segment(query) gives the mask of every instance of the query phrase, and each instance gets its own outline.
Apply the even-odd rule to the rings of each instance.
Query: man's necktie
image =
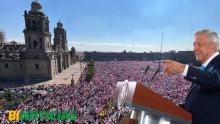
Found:
[[[205,70],[205,66],[203,65],[202,64],[199,68],[199,69],[204,71]]]

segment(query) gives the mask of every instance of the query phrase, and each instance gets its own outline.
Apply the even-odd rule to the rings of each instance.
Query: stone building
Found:
[[[24,13],[25,27],[23,31],[25,40],[25,44],[18,44],[14,41],[7,43],[2,43],[4,47],[0,47],[0,82],[6,82],[9,80],[20,81],[22,80],[28,83],[31,82],[39,82],[47,80],[52,79],[59,73],[70,66],[71,62],[71,58],[70,51],[68,51],[68,43],[66,34],[66,30],[63,28],[63,24],[59,21],[56,28],[54,28],[54,44],[51,44],[51,34],[49,31],[49,20],[47,16],[43,12],[41,4],[37,1],[33,1],[31,5],[31,10],[27,11],[25,9]]]
[[[5,33],[4,32],[0,30],[0,48],[2,46],[5,41]]]

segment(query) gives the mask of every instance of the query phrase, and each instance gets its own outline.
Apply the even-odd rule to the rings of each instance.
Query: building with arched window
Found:
[[[23,31],[25,40],[25,44],[18,44],[15,42],[5,43],[0,41],[1,45],[4,44],[4,46],[0,48],[0,81],[15,80],[23,80],[27,82],[48,80],[53,79],[56,75],[69,67],[71,63],[71,53],[68,49],[68,43],[66,34],[66,30],[64,29],[63,24],[59,21],[56,28],[54,28],[54,34],[53,45],[51,42],[51,34],[49,31],[49,21],[48,17],[44,13],[41,4],[37,1],[33,1],[31,5],[31,10],[27,11],[25,9],[24,13],[25,27]]]

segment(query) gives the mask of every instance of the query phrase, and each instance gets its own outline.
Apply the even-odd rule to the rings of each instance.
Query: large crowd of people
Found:
[[[117,81],[122,81],[126,80],[131,81],[135,81],[144,85],[145,86],[158,93],[177,104],[183,104],[191,83],[187,82],[182,76],[178,74],[174,74],[171,76],[166,76],[163,72],[163,63],[160,67],[158,62],[150,61],[108,61],[104,62],[95,62],[95,74],[90,82],[86,81],[86,73],[87,67],[82,73],[80,79],[75,85],[56,85],[48,87],[38,87],[38,89],[48,91],[46,94],[33,95],[22,102],[17,106],[16,105],[16,110],[27,111],[38,111],[42,110],[47,111],[66,111],[76,110],[77,120],[73,121],[64,121],[67,123],[98,123],[111,124],[116,123],[120,120],[123,115],[129,113],[130,108],[119,108],[112,106],[114,92],[116,87]],[[0,123],[5,123],[10,122],[6,119],[7,114],[1,114],[0,119]],[[34,123],[45,122],[38,120],[32,122]],[[63,123],[63,121],[56,121],[56,123]],[[7,113],[7,110],[5,110],[0,113]],[[35,88],[25,89],[28,90],[32,90]],[[18,123],[26,123],[21,121]],[[159,70],[156,74],[155,72],[159,69]],[[22,87],[20,90],[24,90]],[[16,121],[10,121],[16,123]],[[51,120],[46,122],[52,122]]]

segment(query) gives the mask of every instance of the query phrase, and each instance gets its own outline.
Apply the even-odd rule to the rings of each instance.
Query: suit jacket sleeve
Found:
[[[213,66],[213,70],[211,71],[204,71],[199,69],[192,66],[189,66],[187,74],[185,78],[188,80],[197,84],[204,88],[219,89],[220,87],[220,70],[219,66],[215,68]]]

